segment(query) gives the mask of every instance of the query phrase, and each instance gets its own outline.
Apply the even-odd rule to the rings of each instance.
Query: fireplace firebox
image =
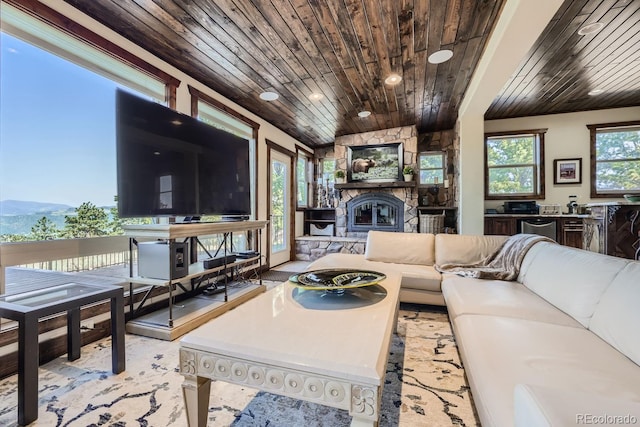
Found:
[[[382,193],[366,193],[357,196],[347,202],[347,232],[365,232],[372,230],[400,232],[404,232],[404,202],[394,196]]]

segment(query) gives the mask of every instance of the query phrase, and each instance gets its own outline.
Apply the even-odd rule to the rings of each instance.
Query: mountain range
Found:
[[[21,215],[26,215],[44,213],[66,211],[73,210],[75,207],[63,204],[30,201],[8,200],[2,200],[0,203],[0,215],[4,216]]]

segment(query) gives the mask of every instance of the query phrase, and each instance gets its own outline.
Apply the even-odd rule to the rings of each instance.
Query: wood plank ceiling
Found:
[[[463,96],[505,0],[136,0],[64,0],[73,6],[311,147],[334,143],[335,136],[415,124],[420,133],[453,128]],[[639,105],[639,0],[567,0],[489,110],[488,119],[621,106]],[[579,36],[575,33],[583,24],[597,21],[605,23],[605,28],[595,35]],[[441,49],[451,49],[454,54],[450,61],[437,65],[427,62],[428,56]],[[258,98],[262,91],[272,91],[281,95],[277,101],[266,102]],[[384,81],[393,72],[404,78],[397,86],[386,85]],[[585,93],[596,86],[605,90],[600,96],[590,97]],[[310,93],[320,93],[325,96],[316,102],[309,99]],[[368,118],[357,117],[363,109],[373,112]]]
[[[566,0],[562,5],[506,85],[485,114],[485,119],[494,119],[592,110],[640,105],[640,0]],[[579,31],[585,26],[597,23],[604,24],[600,30],[592,34],[580,35]],[[588,95],[592,91],[596,91],[595,95]]]

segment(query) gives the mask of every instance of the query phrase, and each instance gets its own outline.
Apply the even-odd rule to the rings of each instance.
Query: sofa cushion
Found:
[[[543,427],[578,425],[628,425],[635,424],[640,418],[640,402],[616,399],[598,394],[584,392],[572,389],[543,387],[526,384],[517,384],[514,391],[514,397],[515,427]]]
[[[461,315],[453,320],[456,339],[462,357],[482,426],[512,426],[514,421],[513,395],[516,384],[528,384],[546,387],[561,387],[633,402],[640,402],[640,369],[635,363],[587,329],[505,317],[478,315]]]
[[[424,290],[436,292],[441,292],[441,274],[435,270],[433,266],[416,265],[398,264],[394,264],[394,270],[402,274],[402,287],[407,289]]]
[[[312,262],[307,268],[307,270],[329,269],[334,268],[344,268],[365,269],[372,270],[371,263],[366,260],[363,255],[358,254],[338,253],[330,253]],[[385,273],[385,270],[380,272]]]
[[[547,242],[539,242],[530,249],[524,258],[518,280],[534,292],[577,320],[583,325],[587,327],[598,302],[606,288],[610,285],[614,278],[629,262],[628,260],[559,245]]]
[[[365,258],[370,261],[375,261],[393,263],[424,265],[433,265],[435,261],[435,246],[434,241],[435,237],[433,234],[421,233],[404,233],[373,231],[369,231],[368,234],[365,252]]]
[[[520,283],[511,281],[489,280],[462,277],[451,274],[443,274],[442,290],[447,306],[449,317],[454,320],[458,315],[471,314],[484,314],[511,317],[582,328],[583,326],[570,316],[550,304],[545,300]]]
[[[436,292],[441,292],[441,274],[435,270],[432,266],[390,263],[389,262],[369,261],[363,255],[351,254],[329,254],[311,263],[308,267],[309,270],[317,269],[338,268],[354,268],[378,271],[383,273],[392,272],[400,273],[402,276],[401,286],[407,289],[422,290]]]
[[[485,236],[467,235],[445,234],[439,234],[435,236],[435,265],[442,265],[450,264],[459,265],[465,265],[477,263],[483,260],[498,250],[508,238],[508,236]]]
[[[640,262],[630,262],[616,277],[603,294],[595,310],[589,326],[591,330],[627,356],[637,364],[640,365],[640,320],[640,310],[638,306],[640,299]]]

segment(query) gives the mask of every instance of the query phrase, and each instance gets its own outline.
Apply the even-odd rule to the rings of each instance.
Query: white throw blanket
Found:
[[[465,277],[512,281],[517,279],[522,261],[528,250],[536,243],[542,241],[556,242],[544,236],[529,234],[516,234],[508,238],[498,250],[478,263],[465,265],[453,264],[434,265],[435,269],[441,273],[452,272]]]

